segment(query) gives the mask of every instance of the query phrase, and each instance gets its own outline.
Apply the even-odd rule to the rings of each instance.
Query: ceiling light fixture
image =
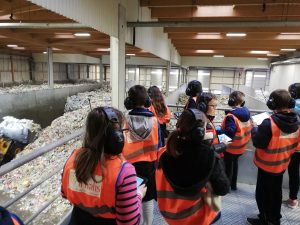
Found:
[[[274,57],[280,56],[278,55],[280,54],[275,54],[269,53],[271,54],[267,54],[267,56]]]
[[[197,53],[214,53],[214,50],[196,50]]]
[[[223,55],[215,55],[212,57],[219,58],[223,58],[225,56]]]
[[[46,50],[45,52],[44,50],[43,54],[47,54]]]
[[[257,60],[266,61],[269,59],[267,58],[257,58]]]
[[[244,33],[227,33],[226,36],[229,37],[244,37],[248,34]]]
[[[294,32],[296,33],[289,32],[291,33],[279,33],[282,35],[300,35],[300,33]]]
[[[21,47],[19,46],[12,49],[19,50],[25,50],[25,47]]]
[[[87,37],[91,36],[90,33],[75,33],[74,36],[79,37]]]
[[[199,32],[198,35],[220,35],[220,33],[216,32]]]
[[[14,48],[18,47],[18,45],[14,44],[8,44],[7,47]]]
[[[254,78],[265,78],[267,76],[263,74],[256,74],[255,76],[254,74]]]
[[[96,51],[110,51],[110,48],[97,48]]]
[[[281,49],[281,51],[296,51],[296,49],[287,49],[283,48],[285,49]]]
[[[268,54],[269,52],[270,51],[258,50],[253,50],[249,52],[252,54]]]
[[[130,53],[125,54],[128,56],[135,56],[137,54]]]

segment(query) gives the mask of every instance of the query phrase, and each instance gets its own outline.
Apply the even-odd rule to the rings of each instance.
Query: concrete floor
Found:
[[[238,186],[238,190],[227,195],[223,197],[222,202],[222,215],[221,220],[214,225],[242,225],[247,224],[246,219],[248,217],[254,217],[258,214],[258,210],[256,205],[255,196],[255,185],[241,184],[241,182]],[[286,207],[284,203],[282,205],[282,216],[281,225],[300,225],[300,208],[292,210],[290,208]],[[153,225],[168,225],[161,216],[157,207],[155,207],[154,214],[154,220]],[[288,197],[288,190],[284,189],[283,194],[283,200],[286,200]]]

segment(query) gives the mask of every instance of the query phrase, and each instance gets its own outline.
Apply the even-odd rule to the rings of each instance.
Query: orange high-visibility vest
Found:
[[[230,113],[228,113],[225,117],[221,126],[223,130],[224,128],[225,130],[225,123],[226,119],[228,116],[232,116],[236,125],[236,132],[231,144],[228,145],[226,151],[232,154],[243,154],[246,149],[247,145],[251,138],[251,124],[249,119],[247,122],[241,122],[237,117]]]
[[[158,206],[161,213],[164,218],[168,224],[173,225],[209,225],[214,219],[219,212],[212,210],[207,203],[203,200],[203,193],[207,190],[199,190],[199,193],[194,196],[184,196],[176,194],[164,175],[162,168],[156,171],[156,178],[157,200]]]
[[[158,123],[157,119],[153,115],[152,120],[152,129],[150,135],[145,139],[141,140],[137,140],[131,137],[131,134],[129,130],[124,131],[125,142],[123,150],[123,154],[127,161],[131,162],[132,163],[143,161],[150,162],[156,161],[158,157],[158,146],[159,142],[158,129]],[[128,124],[126,124],[124,128],[128,129]]]
[[[164,117],[159,117],[156,113],[155,109],[153,105],[151,105],[148,109],[153,113],[158,120],[158,121],[160,124],[164,124],[169,123],[170,120],[172,115],[168,107],[166,105],[167,110],[166,115],[162,116]]]
[[[103,174],[101,169],[100,162],[96,167],[94,174],[94,177],[97,182],[93,181],[91,177],[87,183],[88,184],[79,183],[76,178],[74,166],[74,162],[76,155],[78,151],[76,149],[72,154],[67,161],[63,171],[62,182],[62,192],[63,196],[69,200],[72,204],[78,207],[96,217],[99,217],[115,219],[116,215],[115,208],[116,184],[118,176],[124,163],[124,160],[117,157],[113,159],[106,159],[106,167],[107,169],[103,180]]]
[[[298,145],[299,141],[299,128],[296,132],[289,134],[285,133],[280,130],[271,117],[270,119],[271,123],[272,137],[267,148],[263,149],[257,148],[255,152],[254,158],[254,162],[257,167],[267,172],[274,173],[280,173],[286,170],[289,164],[291,156],[295,151]]]
[[[215,127],[213,123],[209,121],[208,123],[210,124],[211,129],[206,129],[206,133],[211,133],[209,132],[213,133],[212,145],[213,144],[218,144],[220,143],[218,137]],[[222,159],[224,157],[224,153],[222,152],[223,153],[219,153],[219,155]]]

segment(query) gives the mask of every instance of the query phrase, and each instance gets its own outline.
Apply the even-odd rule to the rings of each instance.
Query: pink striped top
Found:
[[[126,163],[120,176],[117,184],[116,203],[116,214],[117,218],[116,221],[118,225],[138,225],[140,221],[140,216],[142,200],[140,195],[137,194],[136,173],[135,168],[130,163]]]

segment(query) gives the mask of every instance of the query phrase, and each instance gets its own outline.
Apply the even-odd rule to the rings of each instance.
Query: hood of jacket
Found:
[[[281,131],[282,131],[289,134],[290,133],[296,132],[299,127],[299,119],[296,113],[292,112],[279,112],[281,113],[276,113],[271,116],[274,121]]]
[[[152,112],[145,108],[136,108],[138,109],[134,109],[131,111],[126,115],[126,119],[128,124],[128,128],[130,131],[131,136],[136,140],[142,140],[146,139],[150,136],[152,129],[152,118],[154,115]]]
[[[250,118],[250,113],[248,109],[249,108],[243,107],[237,107],[239,108],[235,108],[231,110],[225,111],[225,114],[231,113],[232,114],[238,118],[241,122],[247,122]]]
[[[160,166],[163,170],[166,178],[174,190],[176,192],[182,195],[193,195],[199,192],[206,184],[209,179],[214,167],[215,159],[215,154],[213,150],[211,150],[210,145],[205,143],[197,144],[190,141],[186,141],[182,140],[179,146],[181,146],[180,148],[183,153],[176,158],[169,155],[166,151],[161,157],[160,162]]]

